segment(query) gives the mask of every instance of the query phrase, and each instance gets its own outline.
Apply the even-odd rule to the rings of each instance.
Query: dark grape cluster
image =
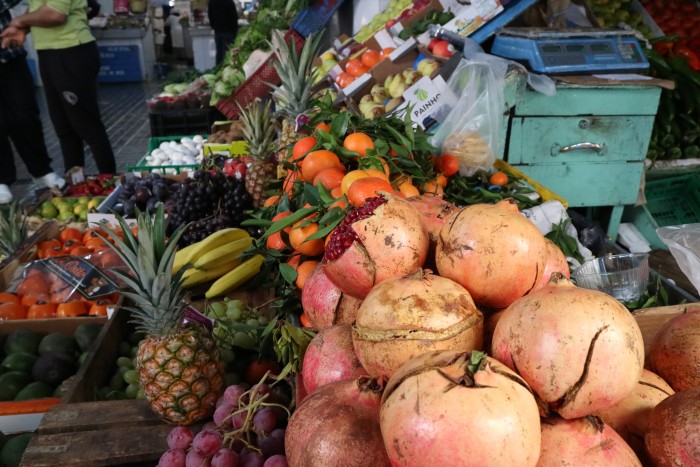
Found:
[[[254,467],[287,467],[284,439],[291,399],[289,392],[276,385],[274,386],[261,382],[252,387],[240,384],[229,386],[218,401],[212,422],[206,424],[196,436],[188,427],[174,427],[168,436],[168,450],[160,458],[158,467],[183,467],[209,465],[213,467],[237,466]]]
[[[155,212],[156,204],[162,201],[166,206],[166,211],[169,204],[173,204],[175,195],[180,185],[175,181],[171,179],[163,177],[156,173],[151,173],[141,178],[134,177],[125,179],[121,186],[121,190],[117,202],[112,209],[118,214],[128,218],[134,217],[137,208],[143,211],[147,211],[151,214]]]
[[[212,171],[199,170],[194,172],[193,176],[185,180],[176,194],[174,203],[171,210],[165,210],[172,215],[170,225],[172,229],[184,223],[194,222],[183,234],[180,246],[185,246],[203,239],[212,233],[227,227],[237,227],[246,217],[245,211],[253,207],[252,200],[245,188],[244,182],[219,171]]]

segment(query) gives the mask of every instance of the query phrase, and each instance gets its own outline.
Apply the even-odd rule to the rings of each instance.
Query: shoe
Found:
[[[66,182],[64,178],[60,176],[53,172],[49,172],[49,173],[41,177],[37,177],[37,181],[51,188],[56,188],[61,189],[65,186]]]
[[[0,204],[7,204],[13,201],[13,196],[8,185],[2,184],[0,184]]]

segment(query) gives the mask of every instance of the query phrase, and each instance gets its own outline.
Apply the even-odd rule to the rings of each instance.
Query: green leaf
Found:
[[[286,217],[275,222],[271,225],[261,237],[260,240],[265,239],[270,236],[297,222],[317,210],[317,207],[313,207],[303,208]]]
[[[325,187],[322,183],[319,183],[316,188],[317,188],[318,193],[320,200],[324,206],[325,205],[332,204],[335,200],[328,190]]]
[[[323,238],[327,235],[342,221],[342,217],[339,217],[337,220],[323,228],[319,228],[316,232],[308,237],[306,241],[315,240],[313,239]]]
[[[487,356],[485,352],[477,351],[473,350],[471,353],[470,360],[467,367],[469,372],[473,375],[474,374],[481,369],[481,367],[485,360]]]
[[[284,279],[290,284],[294,284],[298,276],[298,272],[291,265],[284,263],[280,263],[279,268],[280,272]]]
[[[347,132],[350,119],[350,114],[346,111],[342,111],[335,116],[332,120],[330,127],[331,133],[339,138],[343,138]]]
[[[660,298],[662,303],[664,306],[668,305],[669,299],[667,291],[665,289],[661,283],[660,279],[659,282],[657,292]]]
[[[304,197],[306,201],[313,206],[321,206],[321,198],[318,191],[317,187],[309,183],[304,183]]]

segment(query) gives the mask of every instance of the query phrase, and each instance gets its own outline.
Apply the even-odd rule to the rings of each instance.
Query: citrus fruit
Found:
[[[371,138],[367,134],[360,132],[355,132],[347,136],[343,142],[343,147],[348,150],[354,152],[358,153],[361,157],[365,157],[367,150],[374,149],[374,144]]]
[[[305,157],[302,163],[301,168],[302,175],[305,181],[312,182],[318,173],[325,169],[334,167],[342,170],[343,167],[337,155],[331,151],[325,150],[318,150],[310,153]]]
[[[349,202],[355,207],[359,207],[363,205],[366,199],[378,196],[376,192],[379,191],[384,191],[393,192],[391,185],[386,179],[377,177],[365,177],[357,180],[349,187],[347,195]]]

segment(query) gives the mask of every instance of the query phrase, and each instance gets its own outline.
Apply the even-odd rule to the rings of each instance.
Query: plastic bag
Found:
[[[500,60],[490,60],[486,54],[480,54],[477,60],[461,61],[447,83],[449,88],[457,97],[456,103],[444,117],[437,115],[435,119],[442,122],[432,140],[432,144],[441,148],[442,153],[448,153],[458,158],[460,162],[460,174],[470,176],[478,171],[491,168],[495,159],[495,151],[499,143],[500,129],[503,124],[503,116],[505,109],[504,91],[505,77],[508,70],[507,62]]]
[[[700,294],[700,223],[677,225],[655,229],[660,239],[668,246],[670,251],[677,262],[681,270],[688,278]]]

